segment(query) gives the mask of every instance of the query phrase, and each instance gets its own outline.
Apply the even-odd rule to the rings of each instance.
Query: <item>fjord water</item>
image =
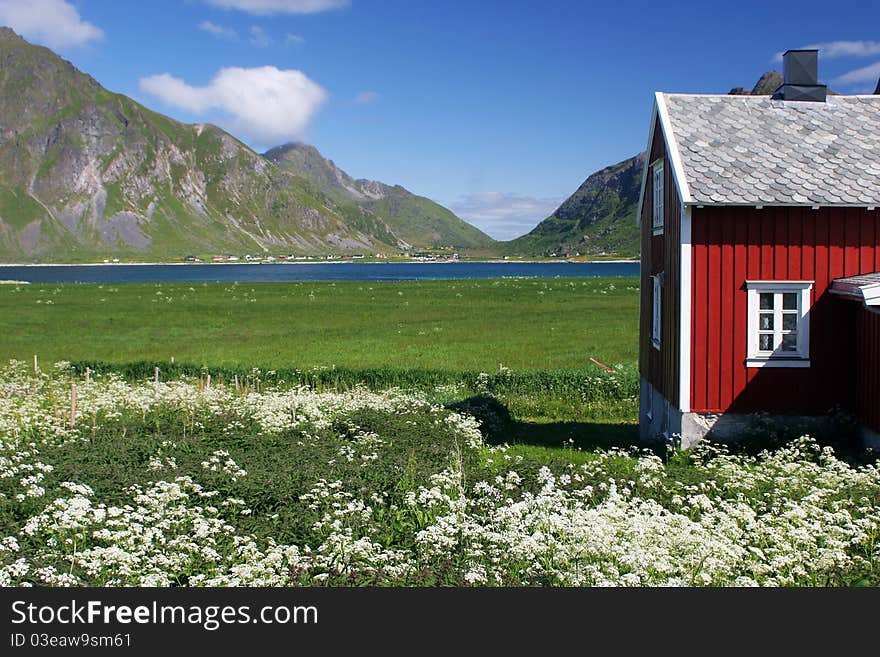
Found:
[[[640,265],[636,262],[478,262],[428,263],[345,263],[276,264],[200,264],[144,265],[111,264],[103,265],[0,266],[0,280],[25,281],[35,283],[90,283],[227,282],[345,281],[385,281],[495,278],[504,277],[561,277],[638,276]]]

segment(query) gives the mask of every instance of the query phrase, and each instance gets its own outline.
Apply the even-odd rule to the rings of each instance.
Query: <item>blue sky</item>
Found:
[[[820,45],[820,79],[842,93],[872,92],[880,74],[880,2],[834,2],[631,2],[391,0],[0,0],[0,20],[34,42],[48,45],[109,88],[185,122],[216,122],[259,151],[293,139],[310,143],[352,175],[400,185],[438,201],[497,238],[507,239],[526,232],[544,218],[593,171],[638,153],[645,145],[653,91],[724,93],[734,86],[751,86],[763,71],[782,67],[775,54],[788,48]]]

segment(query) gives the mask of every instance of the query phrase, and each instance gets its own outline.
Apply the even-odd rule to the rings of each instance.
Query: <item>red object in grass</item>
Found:
[[[590,357],[590,361],[591,361],[597,365],[598,365],[604,369],[609,372],[611,372],[614,370],[609,366],[592,357]]]

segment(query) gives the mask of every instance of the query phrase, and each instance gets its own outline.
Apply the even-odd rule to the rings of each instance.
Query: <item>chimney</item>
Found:
[[[789,50],[784,53],[783,58],[784,78],[783,83],[776,92],[775,97],[790,101],[825,102],[827,93],[827,86],[818,84],[818,50],[812,49],[808,50]]]

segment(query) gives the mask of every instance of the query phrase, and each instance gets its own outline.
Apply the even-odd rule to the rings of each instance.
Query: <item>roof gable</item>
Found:
[[[656,105],[680,187],[689,193],[681,195],[686,204],[727,205],[880,206],[880,96],[832,96],[824,103],[775,100],[767,96],[696,95],[658,93]]]

